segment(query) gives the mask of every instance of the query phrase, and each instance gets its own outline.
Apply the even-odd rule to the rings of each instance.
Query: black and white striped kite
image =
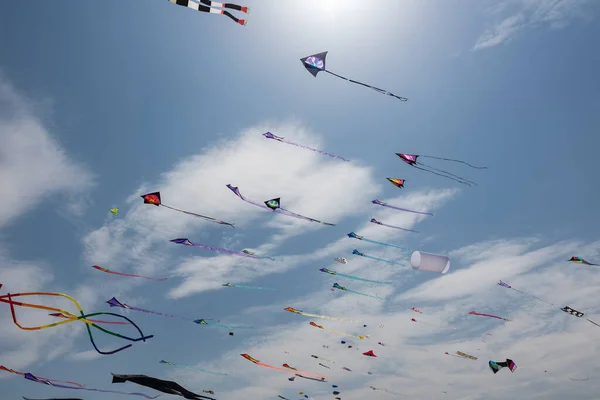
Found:
[[[235,4],[227,3],[222,3],[214,1],[208,0],[168,0],[171,2],[178,5],[187,7],[198,11],[203,12],[226,15],[237,23],[241,25],[246,25],[246,19],[239,19],[235,17],[228,11],[219,9],[220,8],[226,8],[236,10],[249,14],[249,8],[245,6],[240,6]],[[205,5],[198,4],[200,3]]]

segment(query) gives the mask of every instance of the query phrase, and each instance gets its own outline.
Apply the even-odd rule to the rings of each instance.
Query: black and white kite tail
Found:
[[[240,25],[246,25],[247,21],[244,19],[239,19],[234,16],[228,11],[219,9],[220,8],[225,8],[239,11],[249,14],[249,8],[245,6],[240,6],[236,4],[228,3],[224,3],[208,0],[196,0],[205,5],[202,5],[193,0],[168,0],[171,2],[178,5],[183,6],[202,12],[225,15]]]

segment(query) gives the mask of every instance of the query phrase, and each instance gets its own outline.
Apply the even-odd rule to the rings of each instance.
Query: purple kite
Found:
[[[265,201],[263,205],[254,201],[248,199],[243,196],[237,187],[232,186],[231,184],[225,185],[242,200],[248,203],[269,211],[275,212],[280,214],[305,220],[318,223],[329,226],[337,226],[331,223],[321,221],[308,217],[300,215],[287,210],[280,207],[280,198],[277,198]]]
[[[312,148],[307,146],[284,140],[284,137],[280,137],[275,135],[270,132],[267,132],[263,134],[265,138],[277,140],[277,141],[285,143],[310,150],[330,157],[339,159],[348,162],[350,162],[350,160],[344,158],[330,153],[324,152],[320,150]]]
[[[332,72],[326,69],[326,56],[328,52],[326,51],[320,53],[314,54],[300,59],[307,71],[312,74],[315,78],[318,73],[322,71],[352,83],[366,87],[376,91],[381,94],[393,97],[398,99],[402,101],[408,101],[407,98],[398,96],[394,94],[383,89],[378,88],[364,83],[347,78]]]
[[[510,321],[509,319],[494,315],[489,314],[479,313],[475,311],[472,311],[468,314],[473,315],[482,316],[494,318],[499,319],[506,321]]]
[[[127,305],[119,301],[114,297],[107,301],[106,302],[112,307],[120,307],[126,309],[158,315],[173,318],[177,318],[194,322],[194,319],[175,315],[162,313],[148,310]]]
[[[432,173],[439,176],[445,177],[463,184],[470,186],[474,185],[477,186],[475,182],[466,179],[459,176],[446,171],[440,170],[436,168],[423,164],[417,161],[417,157],[429,158],[455,162],[464,164],[472,168],[477,169],[487,169],[487,167],[479,167],[475,166],[463,161],[459,160],[444,158],[430,156],[409,154],[399,153],[395,154],[403,161],[411,166],[424,171]]]
[[[375,199],[376,200],[372,200],[372,203],[378,205],[390,208],[397,210],[415,213],[425,215],[429,215],[433,216],[434,214],[433,213],[416,211],[402,208],[390,205],[379,200]]]
[[[189,239],[185,238],[179,238],[177,239],[170,240],[170,242],[178,244],[182,244],[188,246],[211,250],[222,253],[250,258],[257,259],[261,259],[261,257],[242,252],[234,251],[215,247],[196,244],[192,243]]]
[[[378,224],[379,225],[388,227],[401,230],[406,231],[417,233],[419,233],[419,232],[414,230],[408,229],[386,224],[379,221],[373,218],[369,221],[372,223]]]

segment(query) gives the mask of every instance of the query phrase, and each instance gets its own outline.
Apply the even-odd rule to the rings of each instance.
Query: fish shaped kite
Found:
[[[347,259],[342,257],[343,258],[337,257],[333,259],[335,260],[334,261],[338,262],[342,264],[346,264],[347,263]]]
[[[320,268],[319,271],[333,275],[350,279],[355,280],[361,281],[378,284],[393,284],[393,282],[388,282],[373,280],[371,280],[350,275],[343,274],[326,268]]]
[[[470,315],[474,315],[488,317],[499,319],[506,321],[510,321],[509,319],[494,315],[488,314],[479,313],[475,311],[473,311],[469,312]]]
[[[401,265],[400,263],[383,259],[367,255],[363,253],[362,253],[356,249],[354,249],[352,253],[352,254],[375,260],[383,262],[390,264]]]
[[[129,393],[116,391],[87,388],[82,385],[76,384],[69,382],[60,381],[56,380],[52,380],[38,377],[30,373],[24,373],[12,370],[5,367],[0,367],[0,370],[7,372],[14,373],[23,376],[27,380],[53,387],[64,389],[82,390],[89,391],[97,392],[139,396],[143,397],[147,399],[156,399],[158,396],[153,397],[142,393]],[[54,382],[60,382],[67,383],[70,385],[60,384]],[[76,400],[75,398],[70,400]]]
[[[283,310],[290,312],[302,315],[309,317],[313,317],[330,320],[336,321],[347,322],[353,322],[358,323],[361,321],[357,321],[341,317],[333,317],[319,314],[309,313],[290,307],[288,307]]]
[[[176,382],[163,380],[143,375],[124,375],[111,373],[112,377],[112,383],[124,383],[128,381],[143,386],[148,387],[161,392],[174,395],[178,395],[187,399],[195,400],[196,399],[216,400],[214,398],[194,393],[184,388]]]
[[[160,192],[154,192],[139,196],[144,199],[144,204],[152,204],[156,206],[162,206],[166,208],[180,212],[185,214],[190,215],[212,222],[223,225],[227,225],[233,228],[235,226],[231,223],[225,222],[212,217],[186,211],[166,205],[161,201],[161,197]]]
[[[229,326],[220,324],[210,323],[206,321],[208,320],[202,319],[198,319],[193,321],[195,323],[201,325],[211,326],[216,327],[230,329],[252,329],[255,327],[249,326]]]
[[[227,283],[222,285],[222,286],[229,287],[233,287],[245,289],[258,290],[277,290],[273,288],[254,286],[238,285],[236,284]]]
[[[221,10],[217,8],[224,8],[236,10],[248,14],[249,12],[249,8],[245,6],[241,6],[230,3],[224,3],[208,0],[168,0],[172,3],[182,6],[201,12],[226,15],[228,17],[238,24],[245,26],[247,22],[245,19],[238,19],[226,10]],[[197,2],[204,4],[205,5],[198,4]]]
[[[393,178],[386,178],[390,183],[399,188],[404,188],[405,179]]]
[[[117,208],[111,208],[110,211],[114,216],[117,216],[118,215],[119,209]]]
[[[93,265],[92,268],[93,268],[106,273],[122,276],[133,277],[141,278],[154,281],[164,281],[168,279],[169,278],[155,278],[144,276],[133,274],[129,274],[118,272],[112,271],[108,269],[101,267],[97,265]]]
[[[346,78],[342,76],[332,72],[326,69],[326,56],[328,51],[315,54],[300,59],[300,60],[308,72],[315,77],[317,76],[318,72],[325,72],[332,75],[349,82],[369,88],[378,92],[378,93],[393,97],[398,99],[402,101],[408,101],[407,98],[398,96],[394,94],[383,89],[378,88],[361,82]]]
[[[228,374],[223,373],[219,373],[206,370],[203,369],[198,367],[193,367],[181,365],[179,365],[168,361],[162,360],[159,362],[162,364],[167,364],[176,367],[183,368],[195,371],[199,371],[214,375],[228,376]]]
[[[570,258],[572,259],[566,260],[568,261],[577,263],[581,263],[587,265],[596,266],[600,264],[597,264],[591,263],[587,261],[580,257],[574,256]]]
[[[341,286],[337,283],[333,283],[333,288],[340,290],[346,291],[350,293],[352,293],[363,296],[368,297],[374,298],[382,300],[386,300],[383,298],[378,296],[372,295],[367,294],[352,290],[348,289],[345,287]]]
[[[490,360],[488,364],[493,373],[496,374],[501,368],[508,367],[513,374],[517,367],[515,363],[511,360],[507,358],[505,362],[498,362]]]
[[[0,296],[0,302],[6,303],[10,305],[13,322],[20,329],[29,331],[46,329],[77,321],[85,323],[86,329],[91,343],[94,348],[99,354],[106,355],[111,355],[126,349],[133,345],[129,344],[115,350],[106,352],[99,350],[94,340],[90,326],[110,335],[133,342],[144,341],[153,337],[153,335],[145,336],[141,330],[135,323],[125,316],[107,312],[101,312],[85,314],[77,301],[73,298],[65,294],[49,292],[27,292],[23,293],[17,293]],[[24,307],[56,312],[68,317],[62,321],[40,326],[30,327],[24,327],[17,321],[15,309],[14,305]],[[98,315],[109,315],[126,320],[136,329],[140,336],[139,338],[133,338],[117,333],[108,330],[87,319]],[[35,304],[21,302],[13,300],[14,297],[27,296],[41,296],[61,297],[70,300],[75,306],[79,312],[79,316],[58,308]]]
[[[206,249],[226,254],[239,256],[256,259],[260,259],[261,257],[251,254],[230,250],[215,247],[196,244],[192,243],[189,239],[185,238],[179,238],[177,239],[170,240],[170,242],[199,248]]]
[[[334,158],[335,158],[348,162],[350,162],[350,160],[344,158],[330,153],[324,152],[320,150],[303,145],[299,144],[289,141],[285,140],[284,137],[280,137],[275,135],[270,132],[267,132],[263,134],[263,136],[268,139],[272,139],[280,142],[285,143],[306,149]]]
[[[282,208],[280,206],[280,198],[272,199],[264,202],[265,205],[256,202],[248,199],[243,196],[237,187],[232,186],[231,184],[225,185],[235,194],[244,201],[248,203],[269,211],[276,212],[276,213],[296,218],[318,223],[329,226],[335,226],[335,224],[325,222],[301,215]]]
[[[346,235],[351,238],[353,238],[367,242],[384,246],[392,247],[404,250],[411,251],[411,249],[404,247],[395,245],[371,240],[359,235],[354,232],[350,232],[350,233]]]
[[[309,324],[314,327],[333,333],[349,337],[351,337],[359,339],[365,339],[366,337],[367,336],[359,335],[354,335],[342,332],[332,330],[324,328],[322,325],[319,325],[314,322],[310,321]]]
[[[287,369],[277,367],[267,364],[263,363],[246,353],[240,354],[241,356],[255,364],[260,366],[278,371],[294,374],[296,376],[306,378],[311,376],[317,380],[323,381],[327,379],[327,376],[314,372],[305,371],[301,370],[294,370],[294,371]]]
[[[424,212],[412,210],[390,205],[381,201],[377,199],[373,200],[372,199],[372,203],[378,205],[394,209],[396,210],[409,212],[418,214],[427,215],[433,216],[435,214],[428,212]]]
[[[419,233],[418,231],[414,230],[386,224],[379,221],[373,218],[369,221],[372,223],[378,224],[379,225],[388,227],[396,229],[410,232]]]
[[[479,167],[475,166],[463,161],[459,160],[429,156],[399,153],[395,153],[400,159],[409,165],[415,168],[441,176],[458,182],[470,186],[478,186],[475,182],[471,181],[459,176],[446,171],[440,170],[436,168],[423,164],[417,161],[418,157],[435,159],[461,163],[475,169],[487,169],[487,167]]]

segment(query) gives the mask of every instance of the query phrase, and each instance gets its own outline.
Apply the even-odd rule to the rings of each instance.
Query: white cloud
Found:
[[[496,46],[502,43],[508,42],[516,37],[523,31],[548,25],[552,29],[563,29],[576,19],[590,19],[589,7],[593,2],[586,0],[531,0],[521,1],[509,0],[496,4],[487,11],[498,20],[481,35],[472,50],[479,50]]]

